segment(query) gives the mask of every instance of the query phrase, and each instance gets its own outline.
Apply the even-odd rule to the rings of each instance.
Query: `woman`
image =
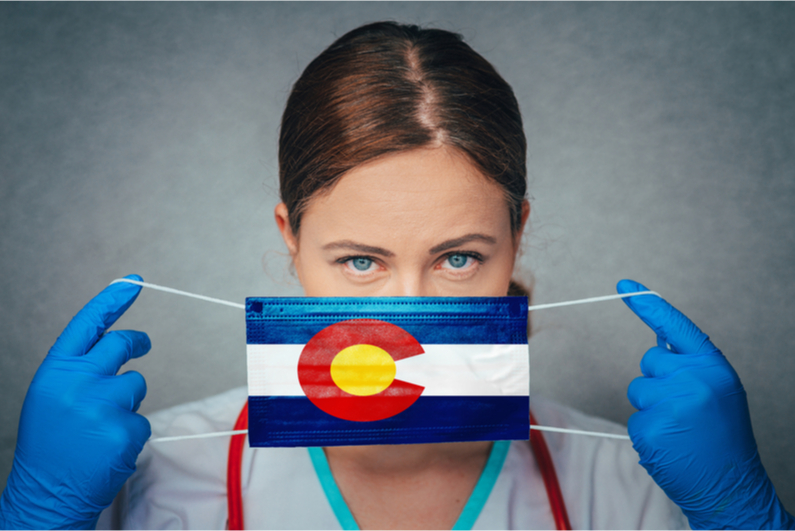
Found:
[[[283,116],[279,149],[281,198],[274,214],[306,296],[499,296],[528,293],[511,277],[530,206],[526,199],[525,140],[518,105],[510,87],[487,62],[452,33],[381,22],[353,30],[336,41],[308,66],[293,88]],[[126,331],[103,333],[132,304],[140,288],[122,284],[107,288],[83,309],[59,338],[34,379],[24,405],[14,467],[0,505],[6,527],[92,527],[121,490],[112,508],[103,513],[101,525],[139,528],[220,527],[226,525],[226,439],[143,445],[150,435],[148,420],[135,413],[146,390],[141,376],[133,372],[113,376],[127,359],[145,354],[150,346],[145,333]],[[261,449],[244,453],[242,477],[246,523],[255,528],[469,528],[550,528],[555,526],[535,457],[526,442],[476,442],[421,445],[334,447],[310,454],[303,448]],[[629,397],[641,411],[629,428],[643,465],[682,508],[693,526],[719,527],[725,524],[755,527],[790,525],[756,456],[743,390],[721,353],[687,319],[657,297],[639,297],[627,304],[661,336],[662,344],[644,357],[644,377],[633,383]],[[636,462],[638,456],[627,442],[554,434],[547,438],[574,528],[677,528],[686,525],[679,510]],[[151,415],[151,431],[159,436],[229,430],[246,398],[245,388]],[[616,427],[538,398],[530,405],[540,424],[603,431]],[[687,392],[674,402],[661,400],[656,371],[666,365],[667,398],[688,386],[676,381],[682,359],[690,366],[689,383],[702,390],[693,409]],[[712,433],[704,435],[699,415],[710,413]],[[716,453],[708,438],[727,433]],[[735,473],[729,485],[722,484],[728,462]],[[643,288],[626,281],[619,290],[634,291]]]

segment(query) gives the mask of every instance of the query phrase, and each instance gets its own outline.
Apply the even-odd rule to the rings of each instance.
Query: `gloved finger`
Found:
[[[669,444],[665,444],[673,434],[689,430],[688,426],[677,425],[678,420],[667,411],[669,403],[660,401],[655,406],[642,409],[630,416],[627,423],[627,432],[636,450],[643,456],[654,456],[654,452],[646,452],[643,448],[655,448],[663,452],[671,449]],[[642,459],[641,464],[648,469],[647,464]]]
[[[628,388],[627,395],[630,402],[636,409],[641,410],[648,409],[656,405],[663,400],[680,397],[689,392],[686,387],[682,385],[681,378],[659,378],[637,377],[630,384]]]
[[[102,335],[130,306],[135,301],[142,287],[127,283],[116,283],[107,287],[84,306],[73,318],[51,348],[49,354],[53,356],[72,357],[81,356],[88,352]],[[137,275],[129,275],[125,278],[141,281],[141,277]]]
[[[712,352],[718,350],[709,339],[692,321],[663,299],[655,295],[642,295],[622,299],[629,308],[645,323],[652,328],[660,339],[670,344],[675,352],[687,354]],[[648,290],[645,286],[634,281],[624,279],[617,284],[618,293],[624,293]]]
[[[643,376],[634,378],[628,387],[627,393],[627,397],[632,406],[636,409],[639,410],[645,409],[645,400],[644,400],[646,384],[650,379]]]
[[[130,467],[134,467],[137,456],[151,435],[151,426],[149,421],[144,416],[121,409],[115,409],[117,410],[108,412],[105,427],[107,433],[106,437],[116,440],[118,448],[123,448],[125,453],[125,461]]]
[[[698,368],[703,367],[711,362],[707,359],[715,356],[722,357],[717,350],[706,354],[698,354],[687,356],[680,355],[662,347],[652,347],[643,356],[640,363],[640,369],[643,375],[652,378],[660,378],[669,376],[683,369]]]
[[[627,432],[641,458],[640,464],[653,476],[660,468],[676,470],[674,461],[685,457],[694,450],[700,451],[706,442],[695,433],[702,427],[694,422],[685,422],[677,415],[677,411],[681,409],[681,405],[672,400],[664,400],[651,407],[639,411],[630,416],[627,423]],[[690,461],[691,466],[697,462]]]
[[[115,375],[124,364],[131,359],[141,357],[151,349],[151,343],[147,334],[143,332],[130,330],[107,332],[86,355],[84,359],[97,368],[98,373],[106,375]]]
[[[141,401],[146,397],[147,387],[144,377],[138,371],[129,371],[119,375],[103,379],[99,385],[99,391],[103,399],[112,403],[122,409],[134,412],[139,408]]]
[[[672,389],[667,380],[643,377],[636,377],[630,384],[627,392],[627,396],[632,406],[639,410],[645,410],[654,406],[664,399],[669,398],[676,392],[676,389]]]
[[[141,447],[128,449],[129,457],[128,462],[134,467],[137,456],[145,443],[151,436],[151,426],[149,420],[145,417],[141,415],[133,413],[128,415],[127,429],[131,440],[135,441]]]
[[[660,429],[658,417],[654,414],[654,410],[642,409],[630,416],[627,423],[627,431],[635,449],[641,455],[641,465],[647,466],[643,461],[643,456],[647,454],[646,450],[659,436]]]

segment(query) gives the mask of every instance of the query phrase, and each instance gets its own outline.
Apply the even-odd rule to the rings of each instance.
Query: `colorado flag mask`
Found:
[[[527,297],[469,297],[263,298],[246,299],[248,378],[249,444],[254,447],[366,445],[489,440],[529,439],[529,361],[527,337]]]

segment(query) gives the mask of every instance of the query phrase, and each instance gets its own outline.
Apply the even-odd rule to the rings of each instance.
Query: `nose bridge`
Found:
[[[390,296],[409,296],[416,297],[429,295],[428,290],[427,282],[421,268],[417,267],[410,268],[401,270],[394,278],[394,282],[390,290]]]
[[[415,297],[426,296],[425,290],[423,286],[423,281],[420,275],[408,275],[407,278],[403,279],[401,283],[401,296],[411,296]]]

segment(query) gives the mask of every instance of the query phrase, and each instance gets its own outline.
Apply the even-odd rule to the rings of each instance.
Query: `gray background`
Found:
[[[27,387],[41,359],[72,315],[112,279],[134,272],[155,283],[241,302],[248,295],[300,295],[271,216],[277,197],[276,149],[279,118],[291,85],[309,61],[338,36],[363,23],[388,18],[458,31],[514,86],[526,121],[533,211],[521,265],[526,279],[535,278],[535,303],[610,294],[619,278],[633,278],[660,292],[710,334],[734,365],[747,388],[759,450],[785,504],[795,510],[795,409],[790,392],[795,371],[795,283],[793,225],[795,218],[795,69],[794,4],[327,3],[161,4],[1,4],[0,14],[0,482],[10,470],[19,413]],[[632,412],[624,393],[654,335],[617,301],[536,313],[531,344],[532,390],[590,413],[624,423]],[[146,357],[128,365],[146,375],[149,391],[143,413],[245,385],[244,324],[240,311],[146,290],[118,326],[148,331],[155,347]]]

